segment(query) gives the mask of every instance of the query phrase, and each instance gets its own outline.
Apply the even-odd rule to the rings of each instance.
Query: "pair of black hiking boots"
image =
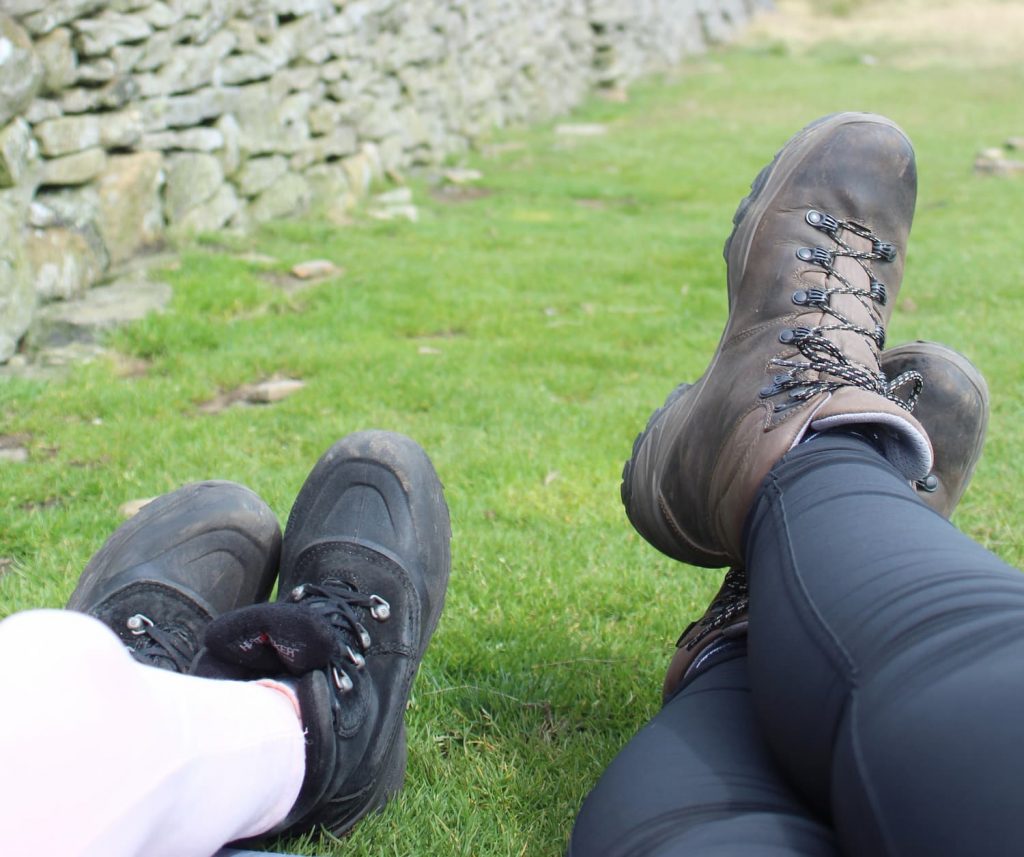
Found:
[[[67,607],[96,616],[120,636],[139,662],[181,673],[226,680],[285,678],[296,688],[306,739],[306,772],[300,794],[286,819],[267,834],[299,833],[321,826],[340,836],[370,811],[381,807],[402,785],[406,759],[404,714],[412,683],[442,609],[450,567],[450,522],[441,484],[427,454],[411,439],[385,431],[366,431],[341,439],[322,456],[300,489],[282,537],[276,516],[256,494],[235,482],[213,481],[190,484],[152,501],[116,531],[86,567]],[[277,579],[278,600],[266,602]]]

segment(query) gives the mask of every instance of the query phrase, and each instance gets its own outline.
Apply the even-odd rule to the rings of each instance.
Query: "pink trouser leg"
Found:
[[[304,736],[295,706],[284,690],[253,683],[220,681],[184,676],[137,663],[110,630],[91,617],[66,611],[44,610],[14,614],[0,625],[0,854],[14,855],[208,857],[225,843],[264,832],[284,818],[296,799],[304,776]]]

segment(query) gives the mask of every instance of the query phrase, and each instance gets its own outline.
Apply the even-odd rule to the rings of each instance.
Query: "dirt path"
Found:
[[[998,67],[1024,62],[1024,0],[861,0],[776,0],[776,11],[762,15],[745,34],[747,43],[776,43],[798,53],[829,42],[851,45],[869,55],[884,46],[884,52],[897,66],[918,68],[934,64],[958,67]]]

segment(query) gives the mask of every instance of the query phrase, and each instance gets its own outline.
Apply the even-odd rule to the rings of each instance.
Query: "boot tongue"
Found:
[[[324,616],[298,604],[278,602],[271,604],[258,604],[222,615],[208,626],[205,637],[205,644],[211,655],[219,660],[265,676],[283,673],[298,675],[325,668],[340,657],[340,634]]]

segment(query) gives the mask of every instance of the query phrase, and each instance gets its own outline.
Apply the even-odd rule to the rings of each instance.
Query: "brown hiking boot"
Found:
[[[912,483],[920,499],[944,517],[949,518],[967,487],[981,454],[989,415],[988,389],[983,375],[968,359],[954,350],[938,343],[917,341],[898,346],[883,353],[880,365],[892,384],[902,376],[923,377],[924,386],[914,412],[932,440],[935,458],[932,472],[924,479]],[[679,639],[663,683],[663,700],[667,702],[690,680],[704,670],[703,666],[725,642],[745,637],[747,630],[748,593],[745,570],[735,567],[728,571],[722,585],[703,615],[684,630]],[[669,398],[677,397],[687,385],[680,385]],[[657,421],[663,409],[658,409],[648,426]],[[624,487],[631,460],[624,470]]]
[[[953,349],[937,343],[918,341],[901,345],[885,352],[882,357],[882,368],[891,381],[906,373],[919,373],[924,379],[924,386],[915,406],[914,415],[925,428],[932,443],[935,459],[932,472],[924,479],[915,481],[914,486],[920,498],[943,517],[950,518],[968,485],[981,454],[989,416],[989,395],[984,376],[967,358]]]
[[[858,424],[873,433],[888,460],[910,481],[927,477],[933,457],[926,432],[910,413],[921,384],[891,384],[880,369],[879,356],[902,277],[904,253],[916,196],[916,171],[911,143],[893,122],[875,115],[846,113],[821,119],[792,138],[757,179],[736,213],[734,231],[726,245],[730,316],[709,368],[699,380],[672,400],[634,453],[630,487],[623,492],[629,518],[639,532],[663,553],[689,564],[711,567],[742,564],[741,529],[759,486],[773,465],[808,432]]]

